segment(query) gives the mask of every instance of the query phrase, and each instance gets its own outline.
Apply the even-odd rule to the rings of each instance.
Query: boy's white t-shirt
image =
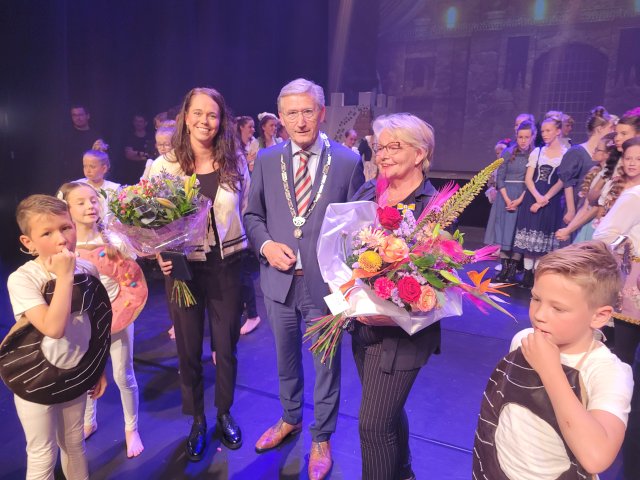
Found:
[[[57,367],[65,369],[76,367],[88,349],[91,333],[91,325],[87,313],[71,312],[71,317],[67,324],[62,338],[56,339],[45,336],[42,341],[41,349],[46,359]],[[16,321],[20,319],[26,311],[39,305],[47,305],[42,291],[48,281],[56,278],[54,274],[47,272],[43,266],[32,259],[20,267],[9,276],[7,285],[11,303]],[[77,257],[75,273],[86,273],[98,278],[98,272],[94,265]]]
[[[495,435],[496,451],[501,468],[509,478],[521,480],[552,480],[568,469],[570,465],[562,439],[550,425],[527,409],[514,403],[507,403],[502,409]],[[580,374],[584,384],[587,396],[587,410],[601,410],[609,412],[619,418],[626,426],[630,409],[630,403],[633,390],[633,378],[630,366],[622,362],[605,346],[601,344],[585,358],[580,368]],[[585,354],[561,354],[561,363],[574,368]],[[517,333],[512,340],[510,351],[517,349],[524,338],[534,330],[530,328]]]

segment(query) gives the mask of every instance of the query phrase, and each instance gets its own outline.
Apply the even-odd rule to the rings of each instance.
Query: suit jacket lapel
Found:
[[[293,166],[292,151],[291,142],[287,141],[283,148],[283,152],[285,164],[287,175],[288,186],[294,208],[297,212],[297,205],[294,186],[294,177],[295,173],[293,170]]]
[[[328,158],[327,149],[323,146],[322,150],[316,171],[315,177],[313,183],[311,194],[311,202],[314,199],[321,183],[322,176],[322,172],[325,164]]]

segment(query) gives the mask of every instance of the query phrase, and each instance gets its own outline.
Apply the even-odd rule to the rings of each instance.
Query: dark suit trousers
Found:
[[[381,370],[380,365],[382,343],[378,339],[368,335],[370,330],[356,328],[352,340],[352,349],[357,369],[362,385],[362,397],[359,414],[359,429],[362,458],[362,478],[369,480],[398,480],[408,478],[412,475],[408,420],[404,406],[420,369],[402,371],[394,369],[391,373],[385,373]]]
[[[283,408],[283,420],[291,425],[302,422],[304,381],[302,359],[302,350],[312,343],[302,344],[302,336],[301,321],[304,320],[307,325],[313,320],[323,316],[326,310],[314,305],[306,285],[302,276],[295,276],[290,290],[284,303],[279,303],[265,297],[265,302],[276,345],[280,400]],[[314,422],[310,428],[313,441],[318,442],[329,440],[336,427],[340,393],[340,349],[330,366],[321,364],[319,355],[313,355],[315,373],[314,398]]]
[[[238,259],[221,259],[219,251],[216,247],[208,256],[205,262],[189,262],[193,272],[193,280],[187,283],[197,301],[196,306],[181,308],[173,302],[169,302],[175,326],[176,342],[179,360],[183,413],[189,415],[204,415],[204,388],[202,359],[205,313],[209,322],[211,334],[215,337],[216,359],[215,404],[219,414],[228,412],[233,403],[237,372],[236,346],[240,335],[240,320],[242,309],[241,299],[240,268]]]

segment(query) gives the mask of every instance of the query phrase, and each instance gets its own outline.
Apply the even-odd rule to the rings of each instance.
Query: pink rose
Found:
[[[408,303],[413,303],[419,299],[421,294],[421,287],[417,280],[410,276],[405,276],[400,279],[397,284],[398,292],[399,297],[403,300]]]
[[[396,286],[394,282],[386,277],[379,277],[374,283],[374,291],[378,297],[383,298],[381,299],[388,300],[391,296],[391,292]]]
[[[379,246],[379,251],[380,255],[385,262],[392,263],[404,260],[409,255],[409,249],[406,243],[403,239],[396,237],[392,235],[388,235],[383,238]]]
[[[415,305],[420,311],[427,312],[432,310],[437,304],[437,298],[435,290],[429,285],[421,286],[421,291],[420,296],[418,300]]]
[[[377,213],[379,220],[380,224],[385,228],[389,230],[394,230],[398,228],[403,218],[401,214],[397,209],[393,207],[385,206],[385,207],[377,209]]]

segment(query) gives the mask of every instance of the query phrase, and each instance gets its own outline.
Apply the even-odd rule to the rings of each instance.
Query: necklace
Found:
[[[303,237],[302,227],[321,197],[328,174],[332,159],[330,145],[327,135],[320,131],[320,137],[324,144],[327,151],[327,161],[323,167],[320,185],[316,194],[305,214],[302,216],[298,215],[293,205],[292,198],[288,183],[288,177],[283,155],[281,155],[281,172],[284,191],[288,206],[291,214],[294,227],[293,233],[295,238],[299,239]]]

